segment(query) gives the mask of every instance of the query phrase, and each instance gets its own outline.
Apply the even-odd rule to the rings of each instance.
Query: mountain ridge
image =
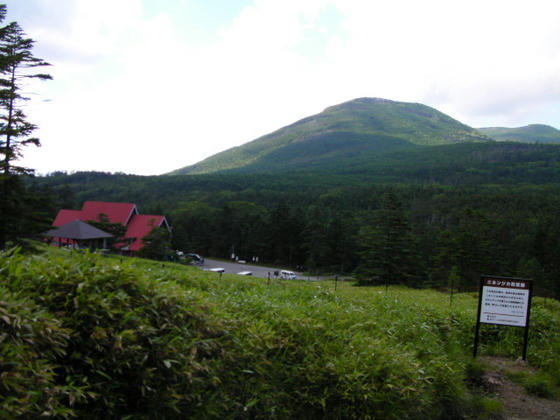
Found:
[[[221,152],[195,164],[170,172],[169,175],[197,174],[206,174],[224,172],[250,173],[306,169],[316,167],[326,168],[335,164],[339,166],[343,161],[350,165],[357,160],[362,160],[388,152],[415,148],[416,147],[470,142],[493,141],[490,137],[429,106],[417,103],[400,102],[381,98],[358,98],[347,102],[327,107],[322,113],[306,117],[270,133],[242,145]]]
[[[528,143],[560,143],[560,130],[548,125],[542,124],[530,124],[522,127],[486,127],[478,128],[479,131],[499,141],[510,141]]]

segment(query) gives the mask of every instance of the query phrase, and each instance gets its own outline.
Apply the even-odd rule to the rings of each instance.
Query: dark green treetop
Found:
[[[42,211],[32,192],[23,184],[22,175],[33,174],[33,169],[15,165],[15,161],[22,156],[22,148],[29,144],[40,145],[39,139],[31,136],[37,126],[29,122],[23,110],[24,104],[30,99],[24,91],[30,79],[51,80],[51,75],[36,72],[36,68],[50,65],[43,60],[33,56],[32,51],[34,41],[26,36],[21,27],[16,22],[12,22],[0,28],[0,221],[0,249],[4,248],[10,241],[18,241],[23,237],[29,237],[40,232],[40,227],[43,223],[31,225],[22,230],[22,221],[29,221],[43,218],[38,216]],[[4,21],[7,11],[6,5],[0,3],[0,22]]]
[[[0,29],[0,153],[2,158],[1,167],[3,174],[23,174],[32,172],[31,169],[13,165],[13,162],[22,156],[22,147],[29,144],[40,145],[39,139],[35,137],[30,137],[37,126],[29,122],[23,111],[23,104],[30,99],[22,92],[28,79],[37,79],[46,80],[51,79],[50,75],[36,72],[34,69],[50,65],[44,60],[34,57],[32,51],[34,41],[28,38],[17,22],[12,22]],[[4,20],[6,13],[6,5],[0,5],[0,19]]]

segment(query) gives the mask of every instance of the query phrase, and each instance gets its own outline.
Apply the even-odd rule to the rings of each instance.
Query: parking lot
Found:
[[[272,268],[249,264],[245,264],[237,262],[228,262],[209,259],[205,259],[204,264],[200,266],[202,269],[207,270],[218,268],[223,268],[225,273],[233,274],[237,274],[241,272],[248,271],[252,272],[252,276],[264,278],[268,278],[269,276],[274,279],[274,273],[282,270],[279,268]],[[296,278],[302,280],[315,280],[315,278],[310,278],[304,277],[301,273],[295,272]]]

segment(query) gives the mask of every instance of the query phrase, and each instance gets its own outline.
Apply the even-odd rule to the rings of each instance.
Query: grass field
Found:
[[[474,294],[456,294],[450,307],[449,294],[401,287],[356,287],[348,282],[330,282],[274,281],[230,275],[220,276],[191,267],[136,259],[123,259],[49,249],[39,255],[0,254],[0,350],[2,373],[0,384],[0,418],[47,416],[97,418],[101,416],[136,418],[369,418],[388,419],[487,418],[497,411],[494,397],[473,384],[480,373],[471,359],[477,300]],[[548,389],[550,398],[556,396],[560,381],[560,302],[535,298],[532,306],[528,361],[539,371],[530,378],[520,378],[536,390]],[[522,329],[482,325],[480,355],[506,356],[515,360],[521,353]]]

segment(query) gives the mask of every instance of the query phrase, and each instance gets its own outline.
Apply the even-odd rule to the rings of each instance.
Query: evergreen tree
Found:
[[[37,126],[27,121],[21,105],[31,98],[24,96],[22,91],[25,81],[31,79],[39,79],[44,80],[51,79],[51,75],[40,73],[35,73],[34,68],[50,65],[41,59],[34,57],[31,51],[34,43],[33,39],[27,38],[17,22],[13,22],[0,29],[0,108],[2,113],[0,117],[0,150],[3,156],[1,164],[1,168],[4,175],[13,174],[24,174],[32,172],[31,169],[14,165],[13,162],[22,156],[22,147],[31,144],[40,145],[39,138],[29,137]],[[4,18],[6,10],[3,4],[0,13],[0,17]]]
[[[486,217],[482,211],[467,208],[459,212],[460,219],[455,234],[457,250],[457,264],[460,271],[461,282],[460,286],[462,290],[476,289],[481,274],[500,272],[498,273],[510,274],[500,268],[500,263],[501,255],[495,248],[497,242],[493,239],[494,227],[493,222]]]
[[[343,273],[347,269],[352,268],[354,264],[355,232],[356,228],[354,225],[354,221],[350,214],[341,214],[334,217],[328,227],[329,264],[333,271]]]
[[[394,192],[389,192],[383,195],[381,202],[381,209],[377,211],[374,225],[363,226],[359,233],[362,249],[360,254],[361,262],[357,270],[358,276],[363,280],[369,278],[379,279],[378,281],[387,284],[399,283],[417,286],[422,273],[420,267],[418,256],[416,252],[415,240],[410,229],[401,204]]]
[[[267,237],[268,251],[267,256],[269,260],[277,264],[287,264],[290,266],[295,266],[301,263],[299,253],[299,248],[301,241],[300,235],[302,228],[294,211],[284,200],[280,200],[273,209],[269,212],[268,230]]]
[[[26,116],[22,109],[23,103],[29,100],[23,93],[24,82],[30,79],[51,79],[49,75],[35,72],[35,68],[50,65],[44,61],[33,56],[31,51],[34,43],[32,39],[26,37],[24,32],[15,21],[0,28],[0,189],[1,193],[0,208],[0,249],[4,248],[7,242],[25,236],[29,236],[30,232],[21,232],[19,228],[22,220],[30,218],[36,209],[27,205],[33,201],[28,199],[25,184],[19,178],[24,175],[34,173],[31,169],[15,165],[15,161],[22,156],[22,148],[29,144],[39,145],[39,138],[29,137],[37,127],[26,120]],[[4,21],[6,14],[6,5],[0,5],[0,21]]]
[[[107,248],[112,249],[114,244],[123,241],[128,228],[120,223],[112,223],[106,214],[100,213],[98,216],[98,220],[88,220],[86,223],[114,236],[106,239]]]
[[[302,234],[303,238],[302,247],[305,253],[306,258],[305,263],[309,270],[315,270],[328,265],[329,250],[328,243],[328,221],[324,211],[319,206],[310,206],[306,224]]]
[[[171,247],[171,240],[169,231],[165,228],[160,227],[156,227],[151,230],[149,234],[142,238],[143,246],[137,253],[138,257],[160,260],[164,260],[170,258],[173,253]]]

